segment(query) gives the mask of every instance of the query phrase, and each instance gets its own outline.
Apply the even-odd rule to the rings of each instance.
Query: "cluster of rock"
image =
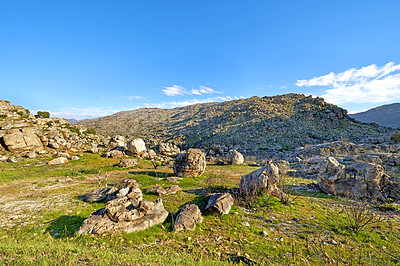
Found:
[[[318,185],[322,191],[329,194],[338,195],[355,198],[384,199],[391,198],[395,200],[400,200],[400,182],[390,181],[390,177],[385,173],[383,167],[377,164],[373,163],[358,162],[348,165],[341,165],[338,161],[331,157],[328,157],[317,166],[318,170]]]
[[[91,234],[100,234],[106,232],[124,232],[128,233],[146,229],[150,227],[161,223],[165,221],[169,214],[164,208],[161,198],[153,202],[143,200],[140,185],[134,180],[123,179],[119,184],[110,188],[101,188],[90,192],[83,195],[83,199],[87,201],[98,201],[107,200],[105,207],[94,212],[85,220],[77,232],[78,235]]]
[[[52,150],[67,150],[72,149],[79,150],[83,150],[106,143],[107,139],[101,135],[87,133],[87,128],[80,126],[72,127],[66,119],[56,118],[47,118],[37,117],[33,115],[26,109],[20,106],[15,105],[11,105],[8,101],[0,100],[0,151],[11,151],[18,154],[27,156],[31,158],[36,156],[36,154],[45,153]]]
[[[117,233],[124,232],[128,233],[143,230],[158,224],[162,223],[167,219],[169,212],[165,210],[161,197],[154,202],[143,200],[142,193],[140,186],[135,180],[124,179],[119,183],[112,187],[100,188],[89,192],[79,197],[85,201],[92,202],[107,201],[105,207],[93,212],[82,224],[77,233],[78,235],[93,234],[101,234],[105,232],[110,232]],[[173,231],[194,230],[197,223],[203,222],[203,216],[198,206],[194,204],[186,204],[182,208],[172,215],[173,219]],[[217,193],[209,196],[205,212],[215,215],[223,215],[228,214],[234,203],[233,198],[230,193]],[[156,193],[160,196],[167,194],[160,184],[146,190]],[[172,190],[173,194],[181,189],[175,185],[166,190]]]

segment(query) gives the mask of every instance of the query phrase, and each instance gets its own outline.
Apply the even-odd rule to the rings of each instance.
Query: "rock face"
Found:
[[[175,145],[170,143],[160,143],[159,147],[159,151],[161,155],[169,156],[173,157],[177,156],[180,152],[180,148]]]
[[[183,177],[196,177],[201,176],[204,172],[206,167],[206,163],[205,154],[201,150],[197,149],[189,149],[187,152],[181,153],[177,156],[173,168],[174,172],[176,176]]]
[[[251,196],[255,195],[260,190],[264,190],[268,192],[272,195],[279,198],[283,203],[291,202],[290,198],[277,187],[277,183],[279,182],[279,170],[277,166],[272,163],[268,163],[268,165],[264,167],[254,171],[242,177],[240,183],[240,190],[242,195],[246,197],[247,196]]]
[[[115,136],[111,138],[108,144],[108,147],[111,149],[119,147],[125,147],[125,137],[121,136]]]
[[[108,201],[103,209],[100,209],[90,215],[83,223],[77,233],[81,235],[86,234],[100,234],[106,232],[124,232],[128,233],[146,229],[157,224],[164,222],[169,213],[165,210],[161,200],[157,200],[155,203],[143,200],[140,185],[134,180],[124,179],[114,187],[108,188],[100,188],[83,195],[84,200],[92,202],[106,200]]]
[[[205,210],[210,213],[214,214],[215,215],[223,215],[228,214],[232,207],[234,203],[234,199],[230,193],[216,193],[218,194],[211,195],[208,201],[208,203]]]
[[[382,166],[373,163],[357,162],[350,165],[342,165],[335,159],[331,157],[328,157],[318,165],[319,174],[318,175],[318,184],[321,190],[327,193],[335,195],[340,195],[352,198],[367,198],[374,199],[378,198],[382,199],[390,197],[396,199],[400,199],[400,183],[393,182],[389,180],[389,176],[386,175]]]
[[[244,159],[243,155],[236,150],[230,150],[227,155],[226,158],[228,163],[234,165],[240,164],[244,163]]]
[[[93,234],[101,234],[105,232],[111,232],[115,233],[124,232],[129,233],[144,230],[148,228],[161,223],[165,221],[169,213],[165,209],[160,198],[155,203],[148,201],[142,201],[135,205],[131,203],[127,197],[121,197],[108,202],[104,208],[98,210],[90,215],[83,223],[77,232],[78,235]]]
[[[176,232],[184,230],[191,230],[191,231],[195,230],[196,224],[197,223],[201,223],[203,220],[200,210],[197,205],[193,204],[188,204],[184,206],[173,216],[177,217],[175,219],[173,230],[174,231]]]
[[[136,138],[136,139],[131,140],[127,142],[127,149],[131,154],[136,155],[137,155],[147,150],[146,149],[146,148],[144,140],[140,138]]]

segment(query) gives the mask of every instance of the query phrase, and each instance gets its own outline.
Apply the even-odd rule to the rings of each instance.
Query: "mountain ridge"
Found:
[[[349,116],[359,121],[363,122],[372,123],[376,123],[380,125],[395,128],[400,128],[400,103],[394,103],[392,104],[388,104],[376,107],[363,112],[358,113],[354,114],[350,114]]]

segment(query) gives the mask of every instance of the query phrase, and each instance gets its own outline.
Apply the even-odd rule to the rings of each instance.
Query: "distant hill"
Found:
[[[351,117],[359,121],[363,122],[372,123],[376,123],[380,125],[395,128],[400,128],[400,103],[395,103],[393,104],[383,105],[369,110],[367,111],[349,115]]]
[[[230,148],[235,148],[248,154],[266,151],[280,151],[293,150],[298,147],[307,144],[317,144],[330,141],[347,140],[356,142],[371,136],[390,133],[390,129],[378,125],[361,123],[349,117],[346,110],[326,102],[321,98],[316,98],[299,94],[287,94],[270,97],[254,97],[230,101],[198,104],[172,109],[144,108],[128,111],[119,112],[109,116],[82,121],[77,123],[86,127],[93,128],[99,133],[111,135],[122,135],[132,137],[141,137],[148,143],[155,145],[166,141],[187,147],[209,148],[213,145],[223,145]]]

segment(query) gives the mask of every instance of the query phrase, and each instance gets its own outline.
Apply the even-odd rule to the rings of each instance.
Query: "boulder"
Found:
[[[191,231],[195,230],[196,224],[197,223],[201,223],[203,220],[200,210],[198,206],[194,204],[188,204],[184,206],[178,211],[178,212],[174,214],[175,218],[174,226],[173,227],[173,231],[176,232],[184,230],[191,230]]]
[[[49,165],[53,165],[64,164],[68,162],[68,159],[64,157],[59,157],[57,158],[52,160],[47,163]]]
[[[120,160],[119,166],[124,168],[131,167],[138,165],[138,161],[135,159],[124,159]]]
[[[174,157],[178,155],[180,153],[180,149],[176,145],[169,143],[160,143],[159,148],[160,154],[162,155]]]
[[[136,155],[137,155],[147,150],[146,149],[146,148],[144,140],[140,138],[136,138],[136,139],[131,140],[127,142],[127,149],[131,154]]]
[[[235,165],[244,163],[244,158],[242,154],[236,150],[231,150],[227,153],[226,157],[227,163],[230,164]]]
[[[70,154],[67,152],[60,152],[62,151],[56,153],[56,157],[61,157],[70,158]]]
[[[210,196],[209,200],[208,198],[208,203],[205,209],[208,212],[214,215],[221,215],[228,214],[232,207],[234,203],[234,199],[230,193],[218,193]]]
[[[205,154],[201,150],[197,149],[190,149],[186,152],[181,153],[177,156],[173,166],[174,173],[179,177],[196,177],[200,176],[204,173],[206,166],[206,161]]]
[[[78,160],[81,158],[78,156],[73,156],[72,155],[71,160]]]
[[[118,147],[125,147],[125,137],[121,136],[115,136],[111,138],[108,144],[108,147],[111,149]]]
[[[7,160],[7,162],[12,163],[18,163],[18,160],[14,157],[9,157]]]
[[[141,201],[136,205],[132,204],[128,197],[122,197],[108,202],[105,207],[94,212],[85,220],[77,232],[78,235],[93,234],[101,234],[105,232],[109,232],[118,233],[122,232],[129,233],[144,230],[158,224],[163,223],[170,213],[165,210],[161,199],[158,199],[155,203],[148,201]]]
[[[32,158],[30,159],[36,158],[37,155],[35,151],[30,151],[25,154],[25,156],[28,158]]]
[[[400,199],[400,183],[391,181],[389,180],[389,176],[385,174],[383,167],[377,164],[361,162],[356,162],[350,165],[342,165],[335,159],[331,157],[328,157],[318,165],[319,172],[318,175],[318,186],[325,193],[344,196],[352,198],[357,198],[384,199],[389,197],[398,200]]]
[[[278,160],[274,162],[277,166],[279,170],[279,175],[286,175],[288,170],[290,169],[290,165],[288,161],[284,160]]]
[[[86,152],[90,153],[95,154],[99,152],[99,149],[96,147],[94,146],[92,147],[86,151]]]
[[[122,158],[124,155],[125,154],[121,151],[117,149],[113,149],[115,150],[107,151],[105,154],[106,157],[113,158]]]
[[[245,197],[257,195],[258,191],[263,190],[280,199],[284,203],[291,202],[290,198],[277,187],[279,180],[279,171],[278,167],[274,164],[270,162],[264,167],[256,170],[242,177],[240,183],[240,190],[241,194]]]
[[[32,133],[27,132],[23,133],[18,130],[10,130],[9,133],[3,136],[3,141],[2,142],[9,151],[19,152],[28,151],[38,151],[42,149],[43,149],[43,147],[42,143],[37,135]]]

